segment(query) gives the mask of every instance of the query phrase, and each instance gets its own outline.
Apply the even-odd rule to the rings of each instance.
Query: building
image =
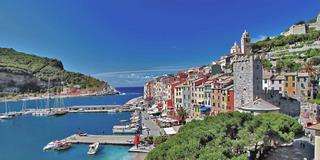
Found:
[[[292,26],[291,26],[288,31],[287,31],[283,33],[281,33],[285,36],[293,35],[306,34],[307,32],[307,25],[305,24],[296,24]]]
[[[238,46],[237,42],[234,42],[234,44],[231,48],[230,50],[230,54],[234,54],[232,55],[237,54],[241,53],[241,49],[239,45]]]
[[[314,133],[313,132],[312,136],[314,140],[315,147],[314,148],[314,160],[320,160],[320,123],[317,124],[312,126],[307,129],[309,129],[313,131]]]
[[[281,75],[275,75],[265,74],[264,72],[263,81],[263,88],[265,92],[272,90],[277,91],[279,91],[280,94],[283,94],[284,89],[283,85],[285,82],[285,77]]]
[[[315,20],[315,22],[309,23],[301,23],[293,25],[286,31],[282,33],[281,34],[285,36],[294,35],[296,35],[305,34],[309,32],[309,30],[315,29],[313,30],[320,30],[320,14],[318,14]]]
[[[308,73],[298,73],[297,76],[297,86],[296,84],[297,89],[296,89],[299,100],[300,99],[304,98],[309,99],[313,99],[313,93],[314,89],[313,88],[313,84],[311,82],[310,77]]]
[[[243,34],[242,33],[241,42],[241,53],[244,54],[250,54],[251,52],[251,47],[250,40],[251,42],[250,35],[246,30],[245,30]]]
[[[259,98],[262,92],[262,65],[259,58],[256,57],[252,55],[245,55],[243,56],[239,56],[233,65],[234,75],[234,84],[235,104],[235,108],[236,110],[243,105],[254,101],[258,98]]]
[[[297,85],[296,80],[297,74],[296,72],[292,72],[290,73],[284,73],[285,81],[284,86],[284,90],[283,90],[285,95],[291,97],[296,97],[296,92],[297,94],[296,87],[296,83]]]
[[[313,23],[309,23],[308,26],[310,29],[320,30],[320,14],[318,14],[315,22]]]

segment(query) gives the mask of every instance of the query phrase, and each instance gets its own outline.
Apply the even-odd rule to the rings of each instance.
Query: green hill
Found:
[[[292,142],[294,138],[302,133],[302,126],[294,118],[284,115],[276,113],[268,113],[255,116],[237,112],[233,112],[231,113],[225,113],[214,116],[209,116],[202,120],[194,120],[181,128],[178,134],[167,138],[162,137],[159,144],[147,155],[147,160],[175,160],[180,159],[222,160],[226,159],[239,160],[247,160],[247,151],[250,150],[253,155],[259,154],[261,150],[269,150],[278,147],[280,144]]]
[[[90,89],[99,91],[110,87],[107,83],[86,75],[79,73],[70,72],[65,70],[64,69],[62,62],[56,59],[48,58],[19,52],[11,48],[0,48],[0,90],[4,90],[10,88],[19,88],[20,92],[38,92],[44,91],[47,86],[49,80],[52,88],[59,85],[61,85],[62,81],[65,87],[71,87],[76,85],[83,89]]]

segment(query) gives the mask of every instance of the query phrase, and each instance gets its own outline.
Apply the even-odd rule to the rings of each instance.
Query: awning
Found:
[[[201,107],[200,105],[200,110],[202,113],[207,112],[211,110],[212,106],[208,105],[202,105]]]
[[[164,131],[166,135],[174,135],[178,133],[173,129],[175,128],[172,127],[168,127],[170,128],[163,128]]]

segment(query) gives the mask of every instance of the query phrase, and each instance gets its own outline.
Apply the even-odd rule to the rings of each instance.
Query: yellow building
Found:
[[[285,96],[286,95],[290,97],[294,97],[297,93],[296,89],[297,81],[296,82],[297,73],[295,72],[291,72],[293,73],[286,73],[284,74],[285,78],[285,82],[283,88]]]

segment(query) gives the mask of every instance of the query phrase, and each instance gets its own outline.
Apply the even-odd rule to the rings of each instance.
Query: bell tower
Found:
[[[250,54],[251,52],[251,48],[250,43],[251,39],[250,38],[250,34],[245,30],[243,34],[242,33],[241,42],[241,53],[246,54]]]

